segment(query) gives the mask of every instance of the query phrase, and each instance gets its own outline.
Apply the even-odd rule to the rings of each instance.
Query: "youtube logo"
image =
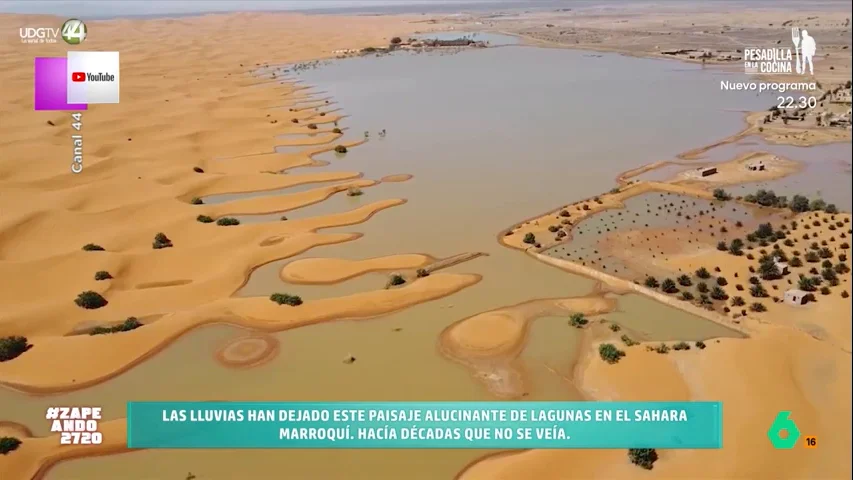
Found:
[[[72,104],[100,104],[119,103],[119,87],[120,79],[119,52],[98,52],[68,51],[67,56],[66,85],[66,102]]]

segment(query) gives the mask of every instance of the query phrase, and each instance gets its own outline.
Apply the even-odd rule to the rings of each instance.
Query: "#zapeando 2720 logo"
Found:
[[[87,28],[84,22],[78,19],[70,19],[63,23],[62,28],[51,28],[41,27],[37,28],[31,27],[23,27],[19,28],[19,33],[22,43],[32,44],[57,43],[59,36],[69,45],[79,45],[87,38]]]

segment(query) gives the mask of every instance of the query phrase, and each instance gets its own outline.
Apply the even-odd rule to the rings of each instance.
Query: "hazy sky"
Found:
[[[764,8],[789,4],[796,5],[803,4],[814,10],[826,5],[849,4],[849,0],[625,0],[75,0],[0,0],[0,13],[26,13],[49,14],[86,19],[132,16],[165,16],[194,14],[214,12],[296,10],[331,13],[336,10],[345,13],[449,13],[462,11],[537,10],[568,8],[578,9],[593,6],[609,5],[617,7],[625,2],[654,4],[663,7],[690,4],[712,9],[726,7],[734,10],[750,5],[760,4]]]
[[[137,0],[66,1],[58,0],[20,0],[16,1],[0,0],[0,13],[42,13],[89,18],[132,15],[159,15],[230,11],[275,10],[314,10],[337,9],[369,9],[374,8],[381,10],[398,8],[432,10],[437,8],[454,6],[473,8],[499,4],[528,4],[532,6],[547,4],[561,3],[560,1],[548,0],[541,2],[530,0],[526,2],[507,0],[335,0],[150,0],[143,1]],[[571,0],[563,0],[568,4]]]

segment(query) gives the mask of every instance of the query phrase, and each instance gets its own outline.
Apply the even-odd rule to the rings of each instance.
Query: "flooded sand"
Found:
[[[664,274],[673,273],[666,270],[659,270],[644,264],[641,270],[633,269],[621,259],[607,254],[607,241],[618,233],[633,231],[647,235],[650,240],[666,235],[681,244],[684,251],[708,249],[710,244],[698,240],[691,232],[709,232],[713,240],[730,242],[733,238],[742,238],[756,228],[759,223],[769,221],[767,214],[756,215],[756,208],[731,202],[710,201],[680,194],[655,192],[626,199],[624,208],[603,211],[578,223],[572,230],[571,240],[551,248],[542,253],[552,256],[594,267],[603,271],[625,278],[640,280],[647,274]]]
[[[291,171],[361,171],[368,180],[403,172],[415,175],[411,181],[367,188],[357,200],[341,194],[286,215],[317,214],[354,208],[351,203],[404,197],[409,203],[381,212],[362,225],[323,230],[364,233],[354,242],[319,248],[256,270],[240,295],[267,295],[280,290],[310,298],[334,296],[383,287],[386,275],[375,273],[329,286],[285,285],[278,276],[281,265],[297,259],[323,256],[358,259],[401,253],[424,253],[440,258],[466,252],[484,252],[489,255],[448,269],[483,275],[482,282],[455,295],[377,319],[334,322],[275,334],[281,352],[267,364],[241,371],[220,366],[213,356],[224,343],[245,333],[231,327],[211,326],[189,333],[151,359],[103,385],[59,396],[31,398],[3,390],[0,399],[14,405],[9,413],[44,435],[43,411],[48,404],[99,404],[114,417],[122,416],[126,400],[489,400],[489,394],[465,369],[439,356],[435,343],[441,331],[455,321],[486,311],[538,298],[578,296],[589,292],[594,282],[553,268],[499,245],[494,235],[510,223],[610,189],[618,173],[730,135],[741,127],[741,115],[726,109],[762,108],[768,100],[719,90],[719,73],[674,63],[610,55],[588,57],[582,52],[509,46],[447,55],[397,55],[350,59],[300,73],[300,79],[333,96],[350,117],[343,121],[354,132],[371,132],[370,141],[339,157],[332,153],[317,156],[330,165]],[[289,478],[452,478],[466,463],[483,454],[479,451],[150,451],[62,463],[50,472],[50,479],[95,478],[113,470],[128,479],[181,478],[189,471],[203,479],[262,478],[270,472],[288,472]],[[548,317],[533,322],[528,348],[520,355],[531,384],[530,400],[571,400],[565,380],[542,365],[568,376],[579,333],[562,318]],[[675,334],[695,340],[734,334],[725,328],[640,297],[623,296],[611,320],[646,333],[651,338],[669,339]],[[349,366],[341,361],[350,354],[358,360]],[[243,193],[214,200],[243,199]],[[535,89],[538,95],[519,95]]]
[[[793,176],[770,181],[725,187],[733,195],[744,196],[761,188],[771,190],[780,195],[791,197],[797,193],[812,198],[820,197],[829,203],[835,203],[839,210],[846,211],[853,209],[853,195],[850,188],[851,178],[851,152],[849,143],[837,143],[807,147],[769,144],[758,138],[748,137],[739,142],[714,148],[704,156],[703,161],[724,161],[749,152],[764,151],[802,163],[805,168]]]

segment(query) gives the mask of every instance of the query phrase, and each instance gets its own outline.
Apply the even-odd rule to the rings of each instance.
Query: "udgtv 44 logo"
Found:
[[[62,28],[32,27],[23,27],[19,28],[19,33],[22,43],[29,44],[36,44],[57,43],[60,36],[68,45],[79,45],[86,39],[87,33],[87,28],[84,22],[78,19],[70,19],[63,23]]]

